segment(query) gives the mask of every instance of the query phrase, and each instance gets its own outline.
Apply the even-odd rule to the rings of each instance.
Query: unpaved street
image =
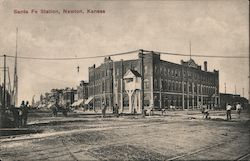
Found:
[[[38,117],[30,118],[29,123],[29,129],[39,129],[40,133],[18,135],[13,137],[7,136],[2,136],[0,140],[1,141],[0,158],[3,160],[82,160],[203,160],[207,159],[214,160],[245,160],[250,159],[250,132],[249,114],[243,113],[240,120],[234,113],[232,121],[224,121],[225,116],[223,112],[215,112],[211,114],[211,120],[204,120],[199,112],[173,111],[167,113],[164,117],[159,115],[143,117],[139,116],[124,116],[117,118],[110,116],[106,118],[101,118],[100,115],[75,114],[68,117],[59,117],[55,118],[47,117]]]

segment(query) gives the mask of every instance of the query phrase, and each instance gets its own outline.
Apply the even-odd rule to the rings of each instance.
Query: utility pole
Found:
[[[93,87],[93,96],[94,94],[93,103],[93,110],[95,111],[96,110],[95,107],[95,82],[96,78],[95,73],[95,64],[93,66],[94,74],[94,78],[93,82],[94,80]]]
[[[225,95],[226,93],[226,83],[224,83]]]
[[[122,113],[124,109],[123,104],[123,100],[124,102],[123,98],[123,94],[124,90],[123,91],[124,87],[124,83],[123,78],[124,74],[124,70],[123,67],[124,69],[123,65],[124,67],[123,63],[123,59],[121,59],[121,91],[120,89],[121,94],[120,97],[121,101],[120,99],[121,105],[121,111]]]
[[[249,85],[248,90],[248,104],[250,104],[250,51],[249,54],[249,71],[248,76],[249,80],[249,84],[248,87]],[[249,36],[250,38],[250,34],[249,32]],[[249,19],[250,21],[250,16]],[[249,45],[250,45],[250,44],[249,43]],[[249,109],[249,106],[248,107]]]
[[[235,96],[236,94],[236,84],[235,86]]]
[[[161,110],[162,108],[162,88],[163,90],[162,85],[162,81],[161,72],[161,68],[159,64],[159,68],[160,74],[159,72],[160,81],[159,86],[160,84],[159,93],[159,98],[160,96],[159,100],[159,105]],[[159,52],[159,54],[160,54],[160,53]]]
[[[244,98],[244,88],[242,89],[243,95]]]
[[[6,105],[6,55],[4,55],[4,79],[3,94],[3,111],[4,109],[3,113],[5,113]]]
[[[18,40],[17,41],[18,37],[18,28],[16,28],[16,48],[15,59],[14,74],[13,81],[14,79],[13,85],[12,98],[13,102],[12,102],[14,106],[17,106],[18,98],[18,83],[17,68],[17,46],[18,48],[17,44]]]
[[[191,40],[189,44],[190,52],[190,60],[191,58]]]
[[[143,49],[140,49],[139,54],[140,52],[141,62],[141,77],[142,75],[141,80],[141,103],[142,113],[144,110],[144,58]]]

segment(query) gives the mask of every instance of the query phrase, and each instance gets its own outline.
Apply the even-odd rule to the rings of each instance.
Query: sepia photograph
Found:
[[[98,160],[127,161],[213,160],[250,160],[250,91],[249,14],[249,0],[89,0],[0,0],[0,157],[0,161],[94,161]]]

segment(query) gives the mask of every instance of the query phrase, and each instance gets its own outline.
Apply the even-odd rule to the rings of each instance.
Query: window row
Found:
[[[177,69],[169,68],[166,66],[167,67],[162,66],[164,67],[155,66],[154,68],[154,72],[157,74],[161,74],[162,76],[175,77],[190,77],[195,79],[196,80],[204,81],[212,83],[215,83],[216,80],[213,75],[204,74],[198,73],[194,71],[188,71],[184,70],[182,74],[182,69]]]

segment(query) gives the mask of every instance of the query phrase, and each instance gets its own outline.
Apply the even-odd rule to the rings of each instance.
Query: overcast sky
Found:
[[[15,51],[16,27],[19,27],[18,40],[18,56],[46,57],[80,57],[100,55],[104,55],[141,49],[189,54],[189,42],[192,41],[192,54],[235,56],[248,56],[249,50],[249,4],[248,0],[235,0],[217,1],[213,0],[175,1],[105,1],[63,0],[59,1],[39,0],[34,1],[28,0],[0,0],[0,50],[1,54],[14,55]],[[19,92],[19,100],[31,100],[32,96],[35,95],[35,100],[39,99],[40,94],[47,92],[54,88],[75,87],[81,79],[88,81],[88,67],[94,64],[99,64],[103,62],[103,58],[98,59],[66,61],[18,60]],[[236,84],[237,93],[242,95],[244,90],[244,95],[248,97],[248,89],[249,84],[248,77],[248,59],[232,59],[198,58],[192,57],[196,62],[203,66],[203,61],[208,61],[208,70],[212,71],[214,69],[219,70],[220,92],[224,92],[224,82],[226,82],[228,93],[234,93],[234,89]],[[50,9],[59,10],[62,14],[14,14],[14,9],[21,10],[26,10],[37,9],[39,13],[41,9]],[[85,11],[88,9],[98,9],[105,10],[105,14],[63,14],[61,9],[81,9]],[[163,60],[179,63],[181,59],[188,60],[188,57],[166,56],[161,56]],[[11,80],[13,76],[13,59],[9,58],[7,63],[11,71]],[[134,59],[138,56],[134,54],[127,57],[127,59]],[[80,71],[78,75],[76,68],[79,64]],[[0,58],[2,67],[4,59]],[[115,57],[114,60],[118,60],[122,57]],[[0,78],[3,81],[3,71]]]

